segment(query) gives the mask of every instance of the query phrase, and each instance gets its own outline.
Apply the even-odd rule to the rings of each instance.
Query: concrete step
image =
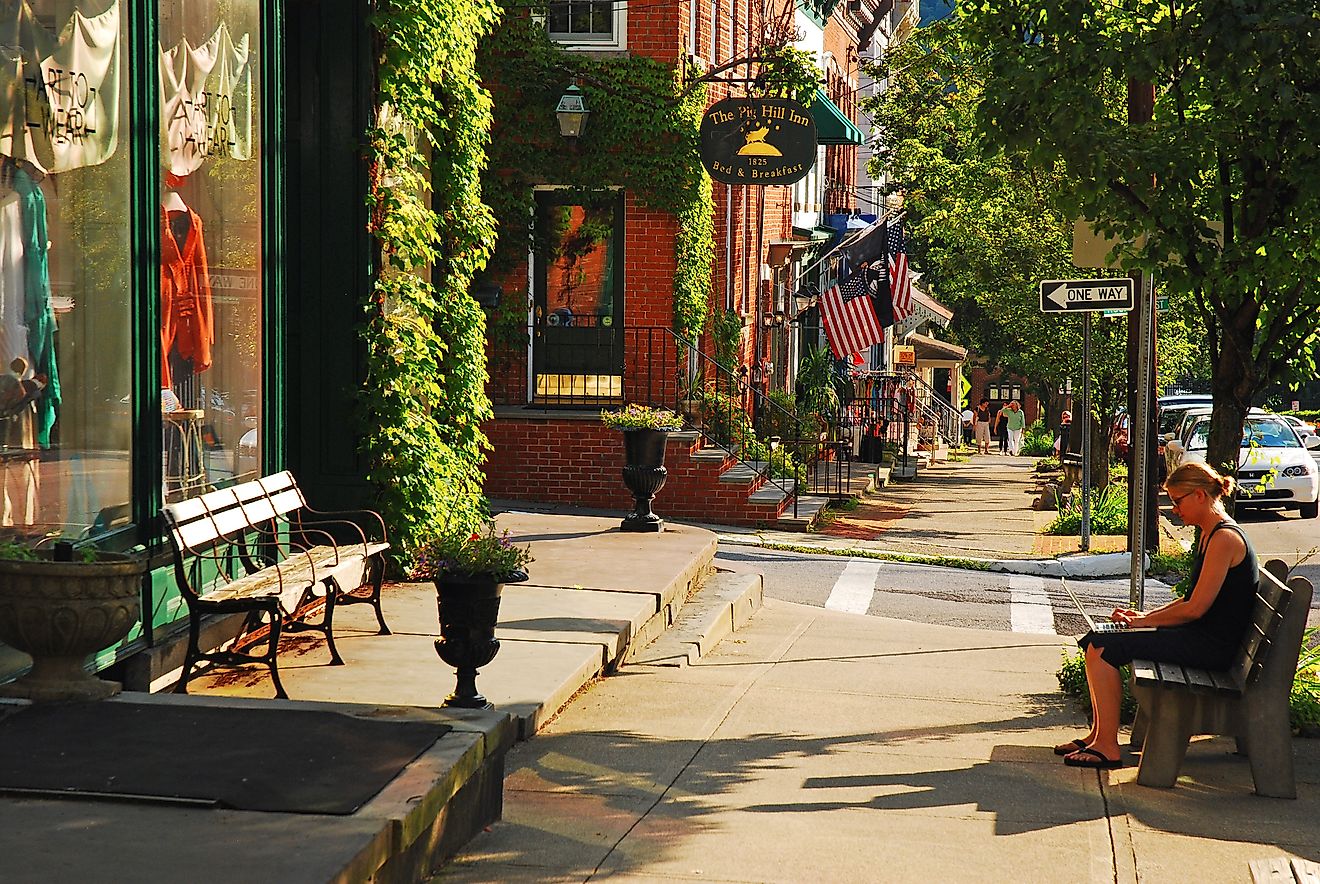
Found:
[[[749,503],[760,506],[777,505],[786,499],[792,492],[795,486],[794,480],[780,479],[768,481],[760,488],[748,496]]]
[[[720,483],[753,484],[762,478],[758,470],[745,463],[738,463],[720,475]]]
[[[742,626],[763,603],[763,580],[760,574],[717,570],[682,608],[670,629],[634,656],[631,662],[638,665],[682,667],[696,662],[709,652],[724,638]]]
[[[790,505],[779,517],[775,526],[781,530],[807,532],[821,511],[828,505],[829,497],[818,495],[799,495],[796,504],[797,512],[794,516],[794,506]]]
[[[722,449],[713,447],[708,447],[697,450],[690,455],[691,459],[699,461],[703,461],[722,462],[730,456],[727,452]]]
[[[685,431],[670,432],[667,438],[667,442],[676,442],[688,445],[695,444],[701,437],[700,431],[695,430],[683,430]]]

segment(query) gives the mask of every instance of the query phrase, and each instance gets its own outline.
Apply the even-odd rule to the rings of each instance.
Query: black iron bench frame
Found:
[[[385,566],[384,553],[389,547],[380,515],[371,512],[380,528],[379,540],[371,537],[357,522],[336,516],[362,515],[370,511],[324,512],[311,509],[288,471],[174,503],[164,508],[163,517],[173,549],[176,581],[189,610],[188,646],[175,692],[184,693],[197,665],[203,661],[224,667],[259,663],[268,667],[278,698],[288,698],[277,669],[281,634],[315,630],[325,636],[333,666],[344,663],[333,640],[334,611],[337,604],[372,603],[383,635],[388,633],[379,601]],[[236,614],[247,615],[237,637],[227,646],[203,652],[200,646],[201,626],[206,616]],[[329,528],[352,540],[336,540]],[[264,648],[260,653],[249,652],[255,644]]]

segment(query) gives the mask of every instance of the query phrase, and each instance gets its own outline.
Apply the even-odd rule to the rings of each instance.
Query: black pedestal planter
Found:
[[[651,429],[623,429],[625,453],[624,482],[635,499],[635,509],[622,521],[621,530],[636,532],[660,532],[663,528],[663,521],[651,510],[651,502],[665,483],[668,470],[663,466],[668,431]]]
[[[435,581],[441,637],[434,644],[437,653],[443,661],[457,669],[456,689],[441,705],[462,708],[488,709],[492,706],[475,688],[475,679],[479,668],[492,661],[501,645],[494,635],[498,617],[501,593],[505,583],[528,580],[526,572],[518,571],[510,575],[445,575]]]

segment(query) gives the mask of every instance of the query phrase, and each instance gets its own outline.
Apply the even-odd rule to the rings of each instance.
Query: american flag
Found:
[[[841,282],[836,282],[821,296],[820,307],[827,338],[834,356],[841,359],[882,341],[884,337],[869,291],[869,274],[863,269],[853,273]]]
[[[887,233],[888,269],[895,322],[901,321],[911,313],[913,308],[912,297],[912,287],[901,220],[896,219],[889,224]]]

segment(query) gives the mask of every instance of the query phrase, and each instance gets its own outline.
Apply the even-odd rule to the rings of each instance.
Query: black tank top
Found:
[[[1215,526],[1206,538],[1194,561],[1190,577],[1190,586],[1195,587],[1202,568],[1206,549],[1215,532],[1225,527],[1237,532],[1247,546],[1243,561],[1228,570],[1220,590],[1208,611],[1192,624],[1227,644],[1236,647],[1240,642],[1250,621],[1259,577],[1258,559],[1251,542],[1239,526],[1230,520],[1224,520]]]

